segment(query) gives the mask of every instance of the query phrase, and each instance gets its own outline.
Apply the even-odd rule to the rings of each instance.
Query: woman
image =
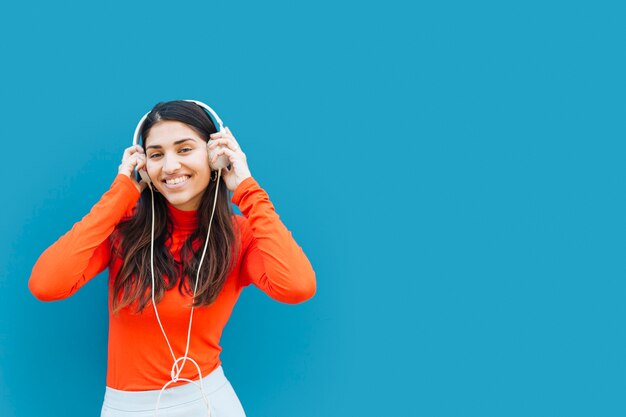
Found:
[[[245,155],[228,128],[218,132],[212,120],[199,105],[187,100],[158,103],[147,116],[140,129],[143,146],[135,145],[125,149],[117,175],[110,188],[86,216],[41,255],[33,269],[29,284],[30,291],[41,301],[66,299],[108,266],[109,270],[109,331],[107,381],[102,416],[156,415],[187,416],[212,416],[245,416],[243,409],[221,366],[219,341],[222,331],[243,288],[252,283],[276,300],[286,303],[299,303],[311,298],[316,290],[315,274],[307,258],[277,215],[267,195],[250,174]],[[218,172],[210,170],[220,158],[227,158],[230,168],[223,168]],[[151,185],[137,181],[134,170],[147,172]],[[243,216],[233,215],[228,192],[233,192],[230,201],[238,206]]]

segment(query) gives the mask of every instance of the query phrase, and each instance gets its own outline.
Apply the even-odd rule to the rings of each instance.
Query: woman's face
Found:
[[[147,162],[146,167],[153,184],[172,206],[182,210],[197,210],[204,192],[210,181],[211,175],[206,143],[196,131],[184,123],[176,121],[160,121],[152,126],[145,141]]]

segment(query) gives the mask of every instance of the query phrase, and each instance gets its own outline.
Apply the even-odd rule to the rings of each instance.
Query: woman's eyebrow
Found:
[[[197,142],[196,139],[192,138],[184,138],[174,142],[174,145],[178,145],[185,142],[190,140],[196,142]],[[163,147],[160,145],[152,145],[145,148],[148,149],[153,148],[157,149],[161,149]]]

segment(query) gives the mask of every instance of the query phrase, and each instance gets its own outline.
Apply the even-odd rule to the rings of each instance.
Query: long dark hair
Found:
[[[115,314],[123,308],[137,302],[136,312],[141,312],[151,299],[151,288],[152,282],[150,256],[151,232],[151,192],[147,187],[142,193],[133,216],[123,220],[118,224],[112,236],[113,256],[119,256],[123,262],[114,281],[112,308]],[[173,231],[173,225],[168,213],[166,199],[158,192],[154,193],[155,238],[154,251],[155,301],[159,303],[166,291],[178,284],[179,293],[192,295],[199,263],[206,238],[217,182],[211,180],[202,197],[197,213],[198,224],[196,229],[184,243],[180,253],[181,262],[177,263],[166,244]],[[207,251],[202,266],[195,298],[190,306],[208,306],[214,302],[221,290],[237,256],[237,235],[234,230],[233,213],[228,189],[221,179]],[[208,141],[209,135],[218,131],[208,114],[197,104],[185,101],[160,102],[152,109],[142,126],[141,135],[145,151],[145,140],[154,124],[166,120],[182,122],[197,131],[204,140]]]

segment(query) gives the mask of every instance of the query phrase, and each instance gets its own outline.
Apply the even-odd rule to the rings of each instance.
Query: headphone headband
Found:
[[[218,132],[224,130],[223,122],[217,114],[211,107],[204,103],[196,100],[181,100],[194,103],[202,108],[208,112],[217,121],[219,128]],[[137,145],[139,143],[139,139],[142,126],[150,112],[149,111],[142,117],[136,127],[134,134],[133,141],[133,145]]]

